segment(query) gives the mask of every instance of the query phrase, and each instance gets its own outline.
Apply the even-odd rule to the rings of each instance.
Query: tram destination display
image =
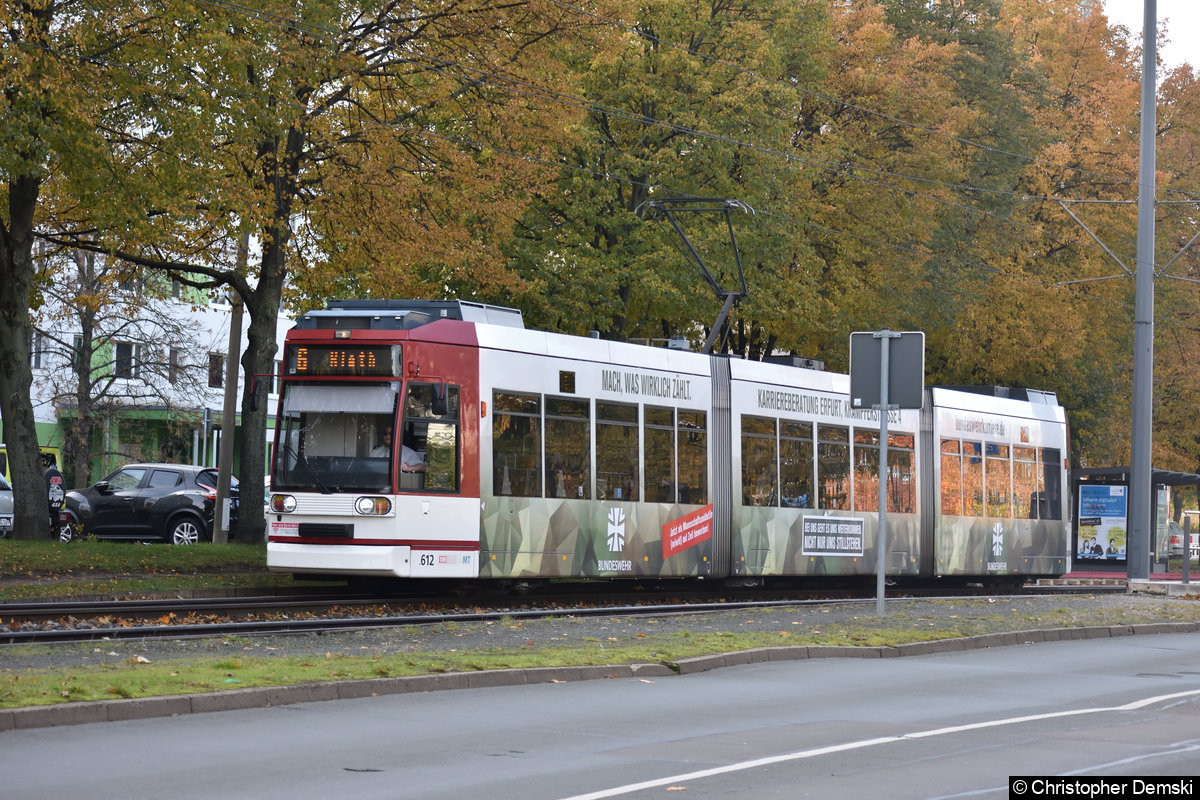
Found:
[[[398,375],[398,346],[388,345],[359,345],[343,344],[331,345],[305,344],[291,346],[288,351],[287,374],[291,376],[344,376],[367,377],[394,377]]]

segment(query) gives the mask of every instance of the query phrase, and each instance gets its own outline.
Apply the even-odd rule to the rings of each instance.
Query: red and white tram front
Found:
[[[479,575],[479,470],[462,468],[478,461],[477,351],[471,322],[407,320],[402,313],[385,320],[316,312],[289,333],[285,345],[280,405],[276,426],[269,509],[268,569],[279,572],[356,574],[361,576],[466,578]]]

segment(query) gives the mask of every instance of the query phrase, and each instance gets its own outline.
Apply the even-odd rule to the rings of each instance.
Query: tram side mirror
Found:
[[[446,415],[448,411],[447,398],[447,391],[445,382],[435,385],[432,406],[433,415],[437,417],[442,417]]]

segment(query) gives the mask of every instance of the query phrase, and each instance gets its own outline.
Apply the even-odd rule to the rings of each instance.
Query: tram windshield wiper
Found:
[[[284,444],[285,452],[292,457],[297,465],[302,465],[311,478],[313,482],[320,491],[325,494],[331,494],[333,493],[321,480],[313,468],[304,456],[297,453],[291,444]]]

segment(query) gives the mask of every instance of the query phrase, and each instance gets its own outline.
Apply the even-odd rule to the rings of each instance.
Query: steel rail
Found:
[[[326,632],[451,623],[475,624],[505,620],[527,620],[578,617],[667,616],[710,613],[756,608],[775,608],[872,602],[868,597],[658,604],[502,610],[383,616],[237,621],[118,627],[20,630],[11,629],[0,632],[0,644],[23,644],[147,638],[185,638]],[[1018,597],[1073,593],[1086,588],[1091,593],[1125,592],[1123,587],[1090,586],[1086,587],[1038,587],[1037,591],[996,595],[939,595],[936,599],[951,600],[977,599],[988,596]],[[889,602],[902,602],[908,599],[929,599],[929,596],[907,597],[894,596]]]

